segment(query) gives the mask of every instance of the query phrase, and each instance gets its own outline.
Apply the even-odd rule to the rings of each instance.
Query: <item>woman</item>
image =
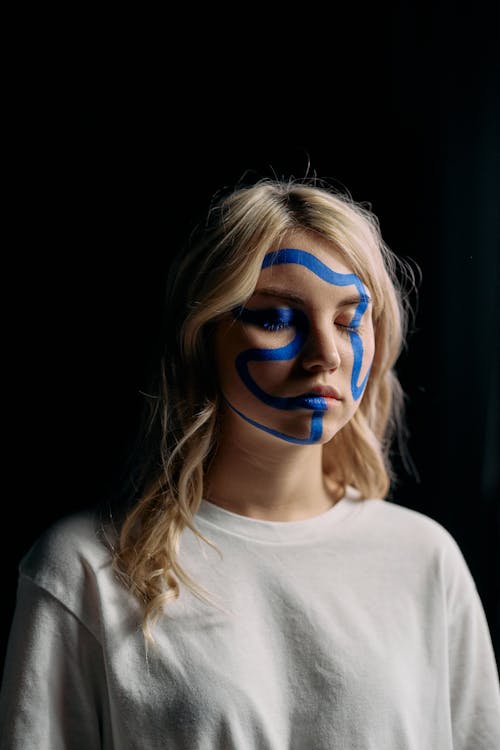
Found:
[[[383,243],[374,214],[348,197],[314,181],[263,180],[222,195],[211,208],[206,223],[172,264],[167,293],[166,344],[156,390],[151,394],[144,454],[130,506],[110,523],[87,511],[62,519],[46,532],[21,563],[17,606],[11,633],[2,697],[4,748],[188,748],[192,750],[329,750],[336,748],[399,750],[492,750],[500,745],[500,696],[491,638],[475,584],[453,537],[433,519],[386,500],[393,480],[389,459],[392,436],[401,420],[402,391],[393,369],[404,340],[406,317],[404,298],[397,271],[405,268]]]

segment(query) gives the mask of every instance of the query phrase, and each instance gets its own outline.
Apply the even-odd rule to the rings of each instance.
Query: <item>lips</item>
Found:
[[[315,397],[332,398],[337,400],[341,400],[341,397],[338,391],[334,388],[329,386],[324,386],[320,385],[312,388],[305,393],[301,394],[302,397]]]
[[[325,412],[332,408],[332,404],[326,399],[338,401],[343,400],[340,394],[333,386],[327,386],[319,385],[314,387],[291,400],[290,408],[303,408],[313,410],[317,412]]]

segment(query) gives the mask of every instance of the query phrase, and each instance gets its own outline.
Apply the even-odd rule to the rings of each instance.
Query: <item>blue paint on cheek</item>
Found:
[[[244,322],[258,325],[273,313],[280,321],[288,326],[293,323],[293,328],[297,331],[292,341],[285,346],[271,349],[254,348],[246,350],[236,357],[235,364],[238,374],[248,389],[264,403],[274,408],[285,410],[304,408],[303,400],[296,397],[284,397],[274,396],[261,389],[249,373],[248,363],[254,361],[286,361],[294,358],[302,348],[307,338],[309,326],[306,316],[299,311],[292,311],[286,308],[269,310],[248,310],[244,308],[238,308],[233,311],[233,315]],[[317,411],[327,411],[327,402],[319,396],[315,405]]]
[[[354,354],[353,363],[353,367],[351,377],[351,390],[354,400],[358,400],[361,396],[365,388],[371,368],[371,363],[362,382],[362,383],[358,385],[358,381],[364,354],[362,341],[358,333],[354,332],[350,332],[349,336]]]
[[[269,394],[259,387],[248,371],[248,363],[252,361],[272,361],[289,360],[296,356],[305,343],[308,334],[309,326],[306,316],[301,311],[285,309],[272,311],[288,326],[292,322],[297,331],[291,342],[285,346],[272,349],[251,348],[241,353],[236,357],[235,366],[242,381],[249,390],[265,404],[274,408],[285,410],[304,408],[304,402],[294,397],[279,397]],[[266,255],[262,265],[262,269],[282,263],[295,263],[304,266],[328,283],[340,286],[353,285],[359,291],[360,299],[349,328],[358,327],[361,319],[368,306],[369,299],[364,286],[359,277],[354,274],[341,274],[333,271],[311,254],[302,250],[287,248]],[[311,444],[319,441],[323,431],[323,413],[328,408],[325,400],[318,397],[315,401],[315,410],[311,417],[311,428],[309,438],[299,439],[268,427],[250,418],[241,412],[228,401],[229,406],[246,421],[255,426],[286,441],[298,444]],[[369,369],[362,383],[358,384],[364,354],[362,340],[358,333],[350,331],[350,339],[353,351],[353,367],[351,379],[351,390],[354,400],[360,399],[368,379]],[[233,310],[234,317],[248,323],[260,324],[269,311],[249,310],[241,307]]]

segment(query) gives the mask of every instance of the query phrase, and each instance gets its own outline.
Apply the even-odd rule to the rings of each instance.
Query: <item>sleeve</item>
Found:
[[[94,635],[58,600],[22,573],[19,579],[16,606],[9,636],[0,701],[0,750],[25,750],[32,747],[38,750],[98,750],[103,747],[102,728],[106,721],[105,676],[101,647]]]
[[[454,750],[492,750],[500,747],[500,692],[498,672],[491,638],[485,614],[474,580],[463,556],[455,541],[450,536],[451,546],[447,553],[448,581],[448,626],[450,701]]]

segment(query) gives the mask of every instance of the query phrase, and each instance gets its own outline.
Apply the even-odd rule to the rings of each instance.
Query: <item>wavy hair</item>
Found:
[[[178,560],[180,537],[186,527],[221,554],[219,549],[194,526],[194,518],[204,494],[204,476],[217,448],[221,399],[216,380],[212,347],[214,327],[219,317],[248,301],[256,286],[265,254],[278,248],[288,232],[298,229],[317,233],[336,246],[345,260],[372,292],[375,353],[366,389],[352,419],[323,447],[323,469],[334,481],[357,488],[362,498],[386,497],[394,479],[389,453],[394,436],[403,425],[404,395],[394,368],[405,341],[410,310],[404,283],[414,280],[410,265],[393,254],[382,239],[379,223],[368,204],[356,203],[347,192],[338,190],[314,178],[284,180],[263,178],[251,185],[240,185],[215,197],[204,223],[196,229],[186,246],[171,263],[166,290],[165,346],[152,394],[148,398],[141,437],[142,455],[134,481],[132,499],[122,521],[114,551],[114,567],[124,582],[143,604],[143,631],[147,641],[153,641],[151,626],[168,603],[179,597],[181,582],[200,599],[214,604],[209,593],[184,570]]]

